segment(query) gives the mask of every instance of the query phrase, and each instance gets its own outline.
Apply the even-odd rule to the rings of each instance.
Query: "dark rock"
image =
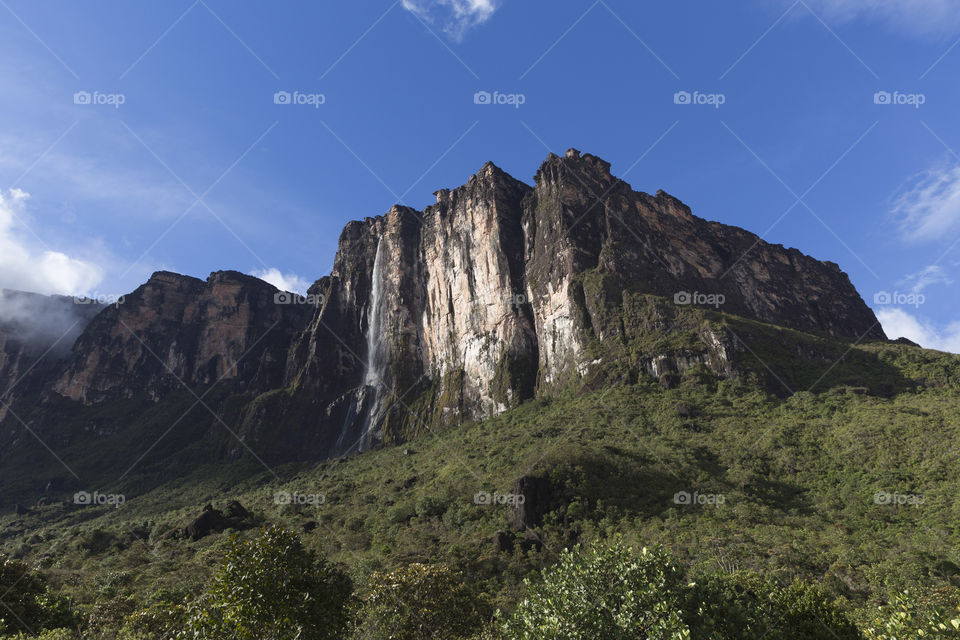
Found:
[[[510,552],[514,549],[515,536],[512,532],[504,531],[497,531],[493,536],[492,540],[497,551],[502,552]]]
[[[520,548],[524,551],[534,550],[539,551],[544,547],[541,539],[534,531],[527,531],[520,541]]]
[[[899,337],[891,342],[916,347],[920,347],[920,345],[912,341],[905,337]]]
[[[218,533],[224,531],[230,524],[221,512],[211,508],[203,510],[202,514],[185,527],[184,532],[185,536],[191,540],[196,541],[213,533]]]
[[[509,516],[510,525],[518,530],[531,529],[539,525],[542,517],[551,509],[552,491],[548,479],[534,476],[523,476],[515,482],[512,492],[518,498],[513,510]]]
[[[234,500],[229,502],[225,508],[223,513],[226,518],[236,520],[243,520],[250,518],[250,514],[238,501]]]
[[[194,541],[198,540],[212,533],[219,533],[229,528],[240,529],[249,524],[250,514],[239,502],[233,501],[228,504],[223,512],[214,508],[211,504],[205,505],[203,511],[197,518],[187,525],[183,531],[184,537]]]

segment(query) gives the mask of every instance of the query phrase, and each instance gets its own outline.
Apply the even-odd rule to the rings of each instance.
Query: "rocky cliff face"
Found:
[[[101,309],[102,305],[85,300],[61,296],[47,296],[20,291],[0,290],[0,422],[6,417],[9,405],[26,392],[41,387],[71,350],[73,344],[85,327]]]
[[[262,392],[282,384],[287,351],[293,332],[302,328],[310,312],[305,305],[278,303],[277,290],[269,284],[237,272],[224,271],[212,274],[206,281],[166,272],[155,273],[149,281],[124,298],[123,303],[109,306],[92,321],[77,341],[71,355],[52,384],[54,393],[85,404],[95,404],[117,398],[144,395],[155,401],[184,386],[196,390],[223,380],[253,391]]]
[[[699,303],[715,310],[824,335],[872,339],[885,338],[873,314],[837,266],[764,241],[746,231],[696,218],[682,202],[664,193],[642,194],[611,175],[608,162],[571,150],[562,158],[551,155],[537,173],[531,188],[488,163],[460,189],[437,191],[437,203],[421,212],[396,206],[383,216],[349,224],[343,234],[332,275],[316,285],[326,302],[298,340],[287,370],[287,383],[299,383],[311,397],[324,397],[334,404],[339,441],[330,454],[373,446],[376,442],[466,419],[476,419],[499,413],[524,399],[583,377],[598,360],[595,345],[624,345],[653,329],[669,332],[669,310],[648,311],[652,323],[624,323],[624,306],[643,307],[636,295],[653,295],[680,306]],[[729,375],[729,352],[736,348],[730,336],[700,330],[701,346],[695,352],[653,355],[637,367],[656,376],[701,362],[721,375]],[[399,423],[387,407],[398,409]]]
[[[602,384],[613,375],[652,375],[662,379],[697,366],[716,376],[736,375],[735,358],[741,347],[723,324],[724,317],[740,316],[810,333],[849,339],[885,339],[875,317],[837,266],[764,241],[747,231],[697,218],[683,203],[666,193],[644,194],[611,175],[608,162],[570,149],[563,158],[550,154],[529,186],[488,163],[462,187],[436,192],[436,203],[422,211],[396,206],[382,216],[349,223],[342,233],[333,271],[310,287],[308,304],[288,304],[271,285],[235,272],[219,272],[204,280],[160,272],[119,304],[104,309],[86,327],[67,358],[49,373],[40,405],[99,408],[121,399],[137,398],[156,404],[186,388],[199,390],[221,382],[228,390],[244,442],[269,460],[314,459],[355,452],[468,420],[492,416],[539,394],[551,394],[572,383]],[[0,372],[6,380],[24,367],[17,357],[4,354]]]

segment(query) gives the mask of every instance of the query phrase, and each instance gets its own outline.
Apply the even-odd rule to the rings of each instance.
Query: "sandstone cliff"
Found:
[[[159,427],[133,416],[186,392],[199,394],[215,385],[244,445],[268,460],[317,459],[360,451],[459,423],[498,414],[528,398],[555,393],[572,385],[604,385],[615,379],[653,376],[670,385],[670,377],[695,368],[717,377],[736,376],[743,349],[724,318],[743,317],[808,333],[854,341],[886,338],[876,319],[839,267],[764,241],[742,229],[703,220],[670,194],[638,192],[611,174],[608,162],[570,149],[563,158],[550,154],[528,186],[488,162],[460,188],[436,191],[436,203],[421,211],[397,205],[381,216],[349,223],[342,233],[332,272],[311,286],[309,300],[293,302],[265,282],[234,272],[217,272],[205,281],[161,271],[119,304],[104,308],[84,329],[67,357],[50,365],[24,411],[42,433],[57,433],[59,421],[86,420],[83,432],[114,434],[140,428],[148,442]],[[6,343],[0,350],[0,389],[29,363]],[[121,400],[139,403],[119,417],[102,410]],[[217,427],[208,416],[196,423],[194,440]],[[22,441],[8,418],[0,444]],[[241,446],[221,447],[217,455],[241,455]]]

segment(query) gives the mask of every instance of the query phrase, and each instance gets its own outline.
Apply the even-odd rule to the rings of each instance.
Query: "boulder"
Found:
[[[531,529],[539,525],[542,518],[551,508],[552,496],[552,490],[548,479],[534,476],[523,476],[515,482],[512,492],[516,497],[514,508],[509,517],[510,525],[519,531]]]
[[[212,533],[219,533],[228,528],[242,528],[252,516],[239,502],[234,500],[227,504],[223,511],[215,509],[211,504],[207,504],[201,514],[185,527],[183,531],[184,537],[196,541]]]
[[[514,549],[515,536],[512,532],[506,531],[497,531],[492,538],[493,544],[498,552],[510,552]]]

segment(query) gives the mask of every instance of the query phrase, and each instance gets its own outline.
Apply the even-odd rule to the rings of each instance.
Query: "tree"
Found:
[[[879,607],[873,623],[865,630],[865,639],[870,640],[904,640],[910,638],[930,638],[935,639],[960,638],[960,608],[955,598],[948,604],[944,601],[948,599],[936,593],[922,592],[915,590],[893,594],[888,605]]]
[[[367,592],[364,596],[354,636],[363,640],[420,640],[424,638],[439,640],[453,640],[470,637],[482,627],[486,619],[484,602],[469,586],[459,573],[442,564],[411,564],[386,573],[375,573],[371,576]]]
[[[784,588],[753,574],[734,575],[718,574],[706,576],[702,582],[693,582],[686,578],[685,573],[662,549],[643,549],[638,553],[616,541],[613,545],[584,550],[563,551],[558,564],[541,572],[540,579],[525,582],[525,595],[513,615],[500,625],[503,636],[512,640],[579,640],[584,638],[666,640],[859,640],[861,635],[840,609],[816,587],[798,581]]]
[[[187,623],[172,637],[186,639],[209,640],[333,640],[342,637],[347,626],[352,583],[343,571],[305,549],[297,536],[279,527],[272,526],[264,529],[256,539],[244,542],[233,536],[232,545],[209,589],[201,598],[188,604],[184,613]]]
[[[42,625],[44,614],[43,605],[37,600],[45,594],[45,582],[41,577],[31,572],[26,564],[0,555],[0,608],[0,634],[36,630]]]
[[[511,617],[503,622],[502,630],[505,637],[517,640],[579,640],[585,638],[603,638],[607,640],[684,640],[691,637],[689,628],[684,619],[685,588],[683,571],[673,563],[663,550],[645,548],[638,554],[618,542],[612,546],[597,547],[585,552],[578,549],[563,551],[558,564],[542,571],[539,581],[525,580],[526,594]]]
[[[726,639],[803,640],[860,640],[861,636],[856,627],[830,598],[817,587],[797,580],[784,588],[756,574],[746,572],[735,574],[714,574],[693,585],[689,594],[688,619],[692,621],[692,634],[694,638]]]

